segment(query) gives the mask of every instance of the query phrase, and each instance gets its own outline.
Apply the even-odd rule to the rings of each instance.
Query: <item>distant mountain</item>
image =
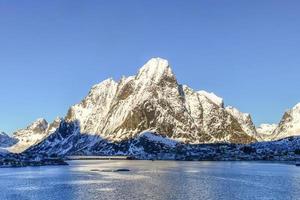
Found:
[[[15,132],[12,137],[17,142],[13,145],[8,148],[8,150],[15,153],[19,153],[22,152],[33,145],[34,145],[46,138],[49,134],[53,133],[58,127],[61,121],[61,119],[59,118],[55,119],[53,123],[49,124],[48,123],[45,119],[41,118],[39,119],[38,119],[27,127],[23,129],[21,129]]]
[[[146,63],[138,72],[136,76],[124,77],[118,82],[108,79],[92,87],[88,95],[80,103],[75,105],[70,108],[65,118],[61,123],[59,128],[52,134],[30,149],[36,151],[58,153],[62,152],[66,153],[82,151],[96,150],[111,143],[127,145],[144,137],[140,137],[145,131],[155,136],[149,138],[157,138],[157,136],[176,142],[192,144],[224,142],[233,143],[246,143],[255,142],[257,134],[249,114],[244,114],[232,107],[224,108],[224,104],[223,99],[212,93],[204,91],[195,91],[187,86],[179,84],[169,65],[168,61],[160,58],[153,58]],[[42,127],[42,134],[47,126],[46,125]]]
[[[273,135],[274,130],[278,127],[278,124],[261,124],[260,126],[256,128],[258,134],[261,138],[261,141],[269,141],[273,139],[274,138]]]
[[[258,134],[261,138],[261,141],[273,141],[278,140],[289,137],[296,136],[300,136],[300,102],[291,109],[286,111],[282,117],[281,121],[277,124],[262,124],[256,129]]]
[[[292,136],[299,136],[300,134],[300,103],[299,103],[296,105],[291,109],[285,112],[280,122],[272,134],[272,138],[273,140],[278,139],[280,139]]]
[[[1,131],[0,132],[0,148],[5,148],[9,147],[13,145],[17,142],[17,140],[11,137],[5,133]]]

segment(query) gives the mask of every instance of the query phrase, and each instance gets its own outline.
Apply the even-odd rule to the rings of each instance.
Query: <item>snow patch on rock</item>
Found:
[[[206,91],[202,90],[201,90],[197,92],[199,93],[197,94],[203,95],[207,97],[209,99],[214,103],[221,107],[225,106],[224,105],[224,102],[222,98],[220,97],[219,97],[213,93],[212,92],[210,93]]]

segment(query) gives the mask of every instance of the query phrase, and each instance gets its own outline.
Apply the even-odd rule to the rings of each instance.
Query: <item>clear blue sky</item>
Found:
[[[256,124],[264,122],[275,123],[279,121],[284,111],[300,101],[300,1],[262,0],[240,1],[232,0],[186,1],[164,0],[92,1],[64,1],[60,0],[38,1],[0,0],[0,129],[9,133],[28,124],[39,117],[45,117],[49,122],[57,116],[64,116],[70,106],[80,101],[88,92],[91,86],[109,77],[118,79],[123,75],[131,75],[151,57],[162,57],[169,60],[180,83],[186,84],[195,89],[211,91],[224,98],[226,104],[234,106],[244,112],[250,112]]]

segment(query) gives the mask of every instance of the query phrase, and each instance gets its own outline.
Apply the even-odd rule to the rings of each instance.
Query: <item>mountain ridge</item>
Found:
[[[123,141],[134,141],[142,133],[146,131],[174,140],[181,143],[188,143],[192,144],[203,143],[229,142],[234,143],[249,143],[257,140],[253,137],[255,133],[249,134],[244,131],[245,127],[249,126],[248,130],[252,130],[253,125],[251,118],[248,124],[241,125],[239,116],[231,113],[225,109],[223,99],[212,93],[201,91],[197,92],[185,85],[179,84],[167,60],[159,58],[151,59],[140,68],[135,76],[123,77],[117,82],[110,78],[105,80],[100,83],[93,86],[88,94],[81,102],[70,107],[64,120],[60,126],[65,128],[59,128],[49,140],[43,141],[39,144],[34,149],[42,151],[48,149],[47,145],[61,146],[58,144],[54,144],[53,141],[60,141],[66,147],[60,147],[62,152],[64,148],[78,150],[67,144],[73,144],[73,146],[87,147],[93,149],[104,140],[108,142],[119,143]],[[65,129],[70,126],[69,130]],[[242,116],[242,112],[238,113]]]
[[[190,117],[192,110],[186,111],[191,107],[190,103],[194,103],[191,99],[195,100],[197,104],[205,103],[210,106],[220,110],[224,115],[228,115],[223,107],[223,103],[216,105],[214,100],[211,100],[211,97],[207,98],[208,95],[195,92],[190,88],[179,84],[167,61],[160,58],[156,58],[149,61],[139,70],[137,75],[122,79],[118,82],[108,79],[93,87],[88,96],[80,103],[71,107],[67,116],[67,120],[72,120],[79,119],[80,123],[84,124],[83,132],[100,133],[110,137],[112,132],[117,132],[123,129],[122,124],[127,129],[137,128],[138,124],[132,124],[141,117],[147,121],[139,131],[150,130],[148,129],[158,128],[158,132],[164,132],[164,134],[170,134],[170,132],[177,132],[172,129],[167,133],[166,127],[159,129],[157,123],[155,126],[151,123],[158,122],[159,115],[165,115],[163,106],[168,106],[169,111],[174,113],[167,113],[167,115],[180,123],[183,117],[188,125],[195,128],[194,118]],[[96,115],[101,111],[107,114],[107,116],[97,115],[101,119],[107,117],[110,119],[103,119],[105,122],[98,121],[98,127],[92,126],[89,128],[85,125],[89,123],[93,124],[93,120],[87,119],[93,111],[89,109],[94,106],[92,102],[99,101],[97,97],[101,99],[104,106],[94,114]],[[182,124],[175,130],[184,132],[187,128]],[[171,124],[174,122],[168,121],[164,124]],[[133,109],[139,109],[138,113]],[[232,116],[230,120],[236,120]],[[109,92],[112,96],[107,96]],[[150,115],[155,115],[155,119]],[[187,94],[192,96],[185,97]],[[98,88],[101,90],[94,91]],[[99,94],[104,91],[104,94]],[[163,121],[165,119],[159,118]]]

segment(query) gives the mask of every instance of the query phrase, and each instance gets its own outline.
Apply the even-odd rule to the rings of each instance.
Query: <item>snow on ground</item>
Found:
[[[149,140],[155,142],[161,143],[171,147],[175,147],[178,142],[172,139],[165,137],[162,136],[156,133],[147,131],[145,131],[141,133],[140,132],[139,137],[145,137]]]

